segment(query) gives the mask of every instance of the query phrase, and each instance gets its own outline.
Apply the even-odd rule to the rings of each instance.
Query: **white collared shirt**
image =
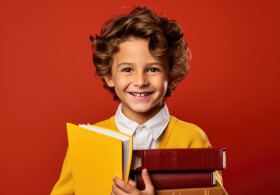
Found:
[[[159,143],[161,136],[169,122],[170,118],[170,115],[167,107],[165,103],[163,107],[162,107],[160,111],[152,118],[145,122],[144,124],[140,125],[137,123],[127,118],[122,112],[122,104],[119,104],[115,117],[115,122],[120,132],[124,133],[133,137],[133,149],[156,149]]]

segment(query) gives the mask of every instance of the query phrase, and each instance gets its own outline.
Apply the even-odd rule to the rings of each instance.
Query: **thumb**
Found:
[[[151,179],[147,169],[143,169],[142,172],[142,176],[145,186],[145,191],[150,192],[154,192],[154,187],[151,181]]]

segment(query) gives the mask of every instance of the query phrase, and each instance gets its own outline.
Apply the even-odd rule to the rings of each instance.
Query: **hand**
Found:
[[[142,177],[145,184],[145,189],[141,191],[136,188],[137,186],[136,182],[130,179],[129,178],[129,182],[127,183],[119,178],[118,177],[114,177],[113,180],[115,184],[112,187],[112,191],[111,195],[130,195],[128,194],[135,195],[155,195],[155,191],[149,175],[147,169],[143,169],[142,172]]]

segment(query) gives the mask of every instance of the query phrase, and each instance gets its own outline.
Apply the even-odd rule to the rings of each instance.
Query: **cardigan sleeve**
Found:
[[[221,186],[223,191],[223,195],[228,195],[228,194],[223,186],[223,182],[221,170],[216,170],[215,173],[217,184],[217,186]]]
[[[192,129],[192,133],[191,135],[192,139],[190,144],[189,147],[192,148],[210,148],[212,147],[209,141],[207,136],[203,130],[202,130],[197,126],[193,124],[191,124],[193,131]]]
[[[71,165],[68,149],[64,160],[62,169],[61,174],[59,179],[55,185],[51,193],[51,195],[74,195],[74,185],[72,175]]]

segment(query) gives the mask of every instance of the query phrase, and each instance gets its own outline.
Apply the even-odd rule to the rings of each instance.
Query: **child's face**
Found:
[[[168,85],[168,64],[166,59],[162,60],[158,60],[151,55],[148,48],[148,40],[140,38],[131,37],[127,40],[119,45],[120,50],[113,57],[112,71],[112,76],[106,76],[105,79],[108,85],[115,88],[116,93],[123,105],[122,110],[125,115],[132,120],[136,117],[138,117],[143,114],[153,116],[162,108],[162,100],[166,93]]]

